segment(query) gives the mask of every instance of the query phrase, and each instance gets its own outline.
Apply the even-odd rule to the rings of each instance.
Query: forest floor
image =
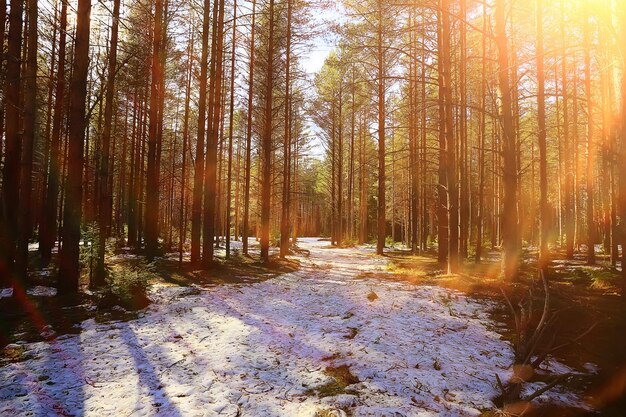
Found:
[[[46,314],[30,314],[49,330],[48,341],[36,341],[27,329],[14,327],[0,365],[0,415],[231,416],[473,416],[493,409],[493,399],[498,393],[495,374],[505,380],[510,377],[513,358],[510,321],[497,285],[495,261],[471,268],[463,276],[446,277],[430,256],[419,257],[397,250],[384,257],[375,256],[372,246],[338,249],[319,239],[302,239],[298,254],[268,270],[251,261],[220,262],[208,276],[191,270],[177,271],[174,258],[161,259],[148,294],[153,303],[146,309],[131,313],[118,308],[100,315],[89,305],[63,327],[61,318],[71,307],[57,306],[58,310],[44,310],[52,290],[42,285],[31,290],[31,297]],[[615,346],[616,325],[601,324],[589,335],[602,347],[591,353],[579,347],[560,352],[549,359],[542,375],[571,374],[577,383],[558,387],[541,396],[537,402],[555,405],[567,416],[590,408],[586,401],[587,390],[600,380],[595,371],[607,377],[621,358]],[[619,300],[597,286],[603,302],[588,292],[588,305],[581,301],[578,317],[568,311],[561,337],[567,339],[598,318],[587,311],[592,310],[611,323]],[[596,281],[559,266],[564,277],[554,279],[557,303],[578,302],[583,293],[575,289]],[[546,385],[539,378],[526,385],[527,392]],[[610,400],[610,394],[604,391],[593,398]],[[0,296],[0,315],[9,298]],[[134,257],[123,255],[118,262],[133,262]]]

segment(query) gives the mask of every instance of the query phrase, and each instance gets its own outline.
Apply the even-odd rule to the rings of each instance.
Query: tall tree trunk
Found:
[[[233,5],[233,20],[232,41],[231,62],[230,85],[230,98],[229,121],[228,165],[227,184],[227,192],[226,223],[226,258],[230,257],[231,225],[232,183],[232,171],[233,149],[234,108],[235,90],[235,73],[236,55],[237,5],[237,1],[234,0]]]
[[[479,135],[478,164],[479,175],[478,182],[478,193],[477,216],[476,222],[477,226],[476,237],[475,260],[476,264],[481,262],[483,246],[483,226],[485,222],[485,218],[484,214],[485,210],[484,204],[485,194],[485,162],[486,130],[486,101],[487,88],[486,90],[487,63],[487,3],[483,2],[482,12],[483,26],[482,25],[483,33],[481,37],[481,49],[482,47],[481,62],[480,107],[482,110],[480,113]]]
[[[48,265],[50,261],[52,248],[55,243],[57,231],[57,222],[58,200],[60,173],[60,148],[62,124],[65,113],[65,72],[68,0],[61,0],[61,6],[59,36],[58,63],[55,90],[54,112],[52,126],[47,187],[43,207],[45,213],[42,217],[40,227],[40,245],[39,249],[43,264]]]
[[[152,51],[151,78],[148,135],[148,148],[146,182],[146,209],[144,214],[145,218],[145,242],[146,256],[149,261],[153,260],[157,253],[158,248],[159,226],[159,154],[158,150],[162,139],[159,134],[162,115],[159,108],[160,96],[165,93],[161,90],[163,72],[161,55],[163,51],[163,0],[155,0],[155,10]]]
[[[80,268],[79,261],[79,245],[81,233],[81,224],[82,214],[81,205],[83,174],[83,153],[86,125],[86,110],[87,80],[89,65],[89,45],[91,0],[78,0],[72,78],[70,84],[69,137],[66,183],[62,240],[62,246],[60,254],[59,285],[59,294],[73,294],[79,291]]]
[[[626,291],[626,222],[622,221],[626,218],[626,164],[622,163],[618,164],[619,180],[619,198],[618,202],[619,214],[622,220],[620,234],[622,250],[621,261],[621,269],[622,285],[623,291]],[[622,71],[621,96],[621,126],[618,161],[626,161],[626,71]],[[621,8],[621,48],[624,67],[626,67],[626,7]],[[621,5],[626,6],[625,1],[621,0]]]
[[[509,76],[508,44],[506,29],[506,21],[505,0],[496,0],[495,7],[495,19],[496,23],[495,33],[498,52],[498,75],[501,95],[502,129],[503,144],[502,159],[503,184],[504,188],[502,223],[503,251],[502,270],[505,280],[516,281],[518,277],[520,257],[520,251],[518,239],[517,184],[517,149],[515,129],[513,123],[511,86]]]
[[[24,0],[11,0],[10,4],[7,61],[6,68],[6,96],[5,157],[3,170],[2,193],[0,198],[1,218],[3,223],[0,228],[1,250],[2,258],[0,262],[0,282],[4,282],[4,285],[11,284],[14,277],[16,248],[15,243],[17,239],[18,229],[17,227],[19,192],[21,143],[20,136],[20,128],[21,106],[20,99],[22,35]]]
[[[449,0],[441,0],[442,12],[442,45],[441,54],[443,74],[442,72],[445,116],[444,119],[444,125],[446,148],[446,182],[448,194],[448,273],[457,273],[459,269],[459,199],[458,186],[456,156],[456,145],[454,135],[453,104],[452,99],[452,78],[450,56],[451,58],[450,7]]]
[[[271,165],[272,153],[272,130],[274,73],[275,33],[275,21],[274,0],[269,0],[268,46],[267,69],[265,90],[264,119],[263,134],[261,144],[261,149],[263,166],[261,184],[261,229],[260,234],[261,242],[261,260],[266,263],[269,262],[270,212],[272,169]]]
[[[378,0],[377,3],[378,8],[377,12],[378,16],[377,29],[377,96],[378,118],[378,197],[377,218],[378,222],[377,229],[377,255],[383,255],[386,236],[386,201],[385,196],[386,188],[385,163],[385,124],[386,120],[385,85],[385,58],[383,42],[383,21],[382,0]]]
[[[3,158],[3,149],[4,127],[5,115],[6,93],[6,80],[5,57],[5,47],[4,49],[6,33],[5,31],[7,16],[7,0],[0,0],[0,75],[0,83],[2,86],[2,95],[0,98],[0,162]],[[2,277],[1,266],[0,269],[0,285],[2,285]]]
[[[439,55],[437,60],[438,84],[438,140],[439,144],[438,157],[438,186],[437,190],[438,198],[437,218],[438,224],[438,260],[441,264],[447,261],[449,254],[449,246],[448,242],[449,236],[448,202],[449,194],[447,191],[447,174],[448,170],[447,166],[448,162],[446,136],[446,110],[445,87],[445,76],[443,44],[443,8],[439,6],[438,13],[437,42]],[[443,6],[442,0],[438,5]]]
[[[568,62],[565,29],[565,3],[561,2],[560,27],[560,32],[562,45],[561,70],[561,75],[563,102],[563,142],[565,157],[564,166],[565,170],[564,189],[564,209],[565,225],[566,243],[565,241],[567,259],[573,259],[574,253],[574,244],[575,226],[573,202],[573,189],[572,185],[574,176],[572,162],[572,156],[569,131],[569,97],[567,79],[568,81]]]
[[[591,11],[589,5],[590,1],[586,0],[585,5],[586,13],[584,19],[584,45],[585,55],[584,59],[585,63],[585,91],[587,107],[587,170],[586,175],[587,209],[587,232],[588,239],[587,244],[588,248],[587,263],[593,266],[596,262],[595,250],[596,236],[596,227],[594,215],[594,177],[595,155],[595,148],[593,140],[594,130],[594,110],[591,86],[591,56],[590,52],[591,44],[591,30],[589,21],[590,17],[587,13]]]
[[[222,105],[223,57],[224,0],[217,0],[214,9],[214,16],[217,16],[217,21],[213,28],[215,32],[211,65],[211,87],[209,91],[209,121],[206,162],[205,160],[204,195],[203,236],[202,263],[205,268],[213,262],[216,219],[217,177],[217,161],[220,133],[220,117],[222,113]]]
[[[460,142],[459,146],[460,152],[458,158],[459,162],[460,186],[459,204],[460,224],[459,231],[460,235],[459,240],[459,256],[461,263],[468,255],[468,251],[470,231],[470,213],[471,209],[470,198],[470,176],[468,150],[468,110],[467,87],[467,26],[466,22],[467,18],[467,0],[460,0],[460,61],[459,65],[460,91]]]
[[[292,17],[292,0],[287,0],[287,30],[286,41],[285,84],[285,107],[284,111],[285,117],[285,124],[283,148],[283,185],[281,226],[280,229],[281,233],[280,242],[280,257],[283,258],[289,253],[290,209],[290,180],[289,182],[290,166],[291,132],[290,115],[290,105],[291,99],[290,95],[291,45]]]
[[[204,176],[205,149],[206,125],[207,121],[206,106],[208,67],[210,20],[210,15],[211,5],[210,0],[204,0],[203,15],[202,44],[201,48],[200,75],[197,130],[196,141],[196,154],[194,172],[192,211],[191,252],[191,262],[195,264],[200,261],[202,218],[202,208]]]
[[[548,269],[549,255],[548,241],[550,226],[550,211],[548,205],[547,162],[546,131],[545,77],[544,60],[543,31],[543,0],[536,0],[536,63],[537,79],[538,133],[538,140],[540,171],[540,243],[539,266],[545,275]]]
[[[193,62],[195,31],[195,27],[190,28],[190,40],[188,46],[188,62],[186,78],[185,103],[183,130],[183,144],[182,157],[181,180],[181,196],[179,218],[180,218],[179,241],[179,267],[182,268],[184,247],[187,235],[187,215],[186,211],[188,195],[187,190],[187,156],[189,144],[189,128],[190,106],[191,83],[193,76]]]
[[[100,201],[98,207],[99,242],[98,247],[97,266],[93,284],[94,287],[104,286],[106,277],[105,260],[106,239],[111,235],[111,225],[110,208],[112,205],[112,191],[110,188],[109,169],[110,161],[109,161],[113,111],[113,107],[115,96],[115,81],[117,61],[117,49],[120,8],[120,0],[114,0],[113,9],[110,47],[109,49],[105,104],[104,125],[102,137],[102,151],[100,163]]]
[[[247,114],[246,150],[245,157],[244,202],[243,224],[242,237],[243,245],[242,250],[243,254],[247,255],[248,251],[250,199],[251,165],[252,137],[253,105],[254,68],[255,60],[255,55],[256,9],[256,0],[252,0],[252,13],[251,29],[249,53],[250,54],[249,71],[248,78],[249,76]]]
[[[31,210],[32,204],[32,189],[33,155],[37,117],[37,77],[38,31],[37,25],[38,15],[38,7],[37,0],[28,0],[27,7],[28,24],[27,37],[27,57],[24,75],[24,121],[21,156],[20,185],[18,223],[19,232],[16,257],[16,277],[23,283],[19,287],[14,285],[14,290],[23,290],[28,277],[27,271],[28,267],[28,246],[32,230]]]

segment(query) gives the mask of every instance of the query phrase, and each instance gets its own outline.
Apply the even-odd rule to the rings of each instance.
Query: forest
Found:
[[[306,416],[310,417],[457,416],[626,416],[626,73],[626,0],[198,0],[0,0],[0,416]]]

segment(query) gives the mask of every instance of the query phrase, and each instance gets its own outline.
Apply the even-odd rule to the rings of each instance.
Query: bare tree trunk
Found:
[[[206,106],[208,67],[209,42],[210,0],[204,0],[203,15],[202,43],[200,67],[200,80],[198,110],[198,118],[196,144],[196,154],[194,172],[192,211],[191,254],[191,262],[195,264],[200,261],[200,257],[202,221],[202,209],[204,174],[205,148],[206,125],[207,121]]]
[[[6,33],[5,31],[7,18],[7,0],[0,0],[0,83],[2,86],[2,97],[0,97],[0,163],[3,158],[3,147],[4,129],[5,115],[6,93],[6,83],[5,54],[5,47],[4,49]],[[2,274],[0,270],[0,286],[2,283]]]
[[[18,229],[17,225],[19,192],[21,143],[20,136],[20,120],[21,112],[20,93],[21,77],[22,23],[24,4],[24,0],[11,0],[9,18],[8,46],[6,72],[6,99],[5,158],[3,170],[2,193],[0,200],[1,216],[3,223],[0,229],[2,244],[0,252],[3,258],[0,264],[2,278],[0,280],[6,284],[11,284],[14,277],[16,248],[15,243],[17,239]]]
[[[459,258],[461,263],[468,255],[468,248],[469,244],[471,211],[470,194],[470,172],[468,164],[470,159],[468,155],[468,109],[467,86],[467,27],[466,23],[467,17],[467,0],[460,0],[460,56],[459,70],[460,86],[460,147],[460,152],[458,156],[459,165],[460,181],[459,212],[460,216],[459,241]]]
[[[378,118],[378,202],[377,215],[378,219],[377,232],[377,255],[383,255],[386,235],[386,208],[385,189],[386,185],[385,166],[385,124],[386,120],[385,83],[384,60],[385,56],[383,48],[383,25],[382,0],[378,0],[377,43],[377,96]]]
[[[448,273],[457,273],[459,269],[459,200],[456,155],[456,146],[454,136],[452,92],[451,56],[450,39],[450,5],[449,0],[442,0],[441,4],[442,8],[442,56],[441,54],[443,72],[442,76],[444,92],[444,105],[445,113],[444,122],[446,149],[446,180],[448,195]]]
[[[146,256],[149,261],[153,260],[157,253],[159,245],[158,241],[159,233],[159,178],[160,154],[159,149],[162,138],[159,134],[162,116],[160,109],[160,98],[164,93],[161,89],[164,75],[162,58],[163,50],[163,0],[155,0],[155,16],[153,38],[149,118],[148,135],[148,148],[146,182],[146,193],[145,228]]]
[[[269,0],[268,47],[267,70],[265,92],[263,136],[262,135],[261,147],[263,167],[263,176],[261,182],[262,187],[261,194],[261,260],[267,264],[269,261],[269,241],[270,223],[271,177],[272,171],[271,167],[272,151],[272,131],[274,72],[275,26],[275,21],[274,0]]]
[[[205,160],[203,234],[202,265],[206,268],[213,262],[216,219],[217,175],[217,160],[220,132],[220,118],[222,107],[223,56],[224,0],[216,0],[214,11],[214,20],[213,51],[211,65],[211,87],[209,93],[209,121],[206,162]],[[217,15],[217,22],[214,21]]]
[[[54,112],[51,136],[48,177],[43,209],[46,215],[42,216],[40,227],[40,252],[43,264],[48,266],[51,256],[51,251],[56,239],[59,185],[60,175],[60,150],[62,123],[65,112],[65,67],[67,24],[67,16],[68,0],[61,0],[61,6],[59,36],[58,65],[56,78]]]
[[[516,281],[518,277],[520,257],[520,251],[518,239],[517,185],[517,154],[516,137],[513,122],[511,95],[511,87],[509,77],[509,66],[506,24],[505,0],[496,0],[495,7],[496,29],[496,41],[498,49],[498,73],[502,104],[502,113],[503,161],[502,166],[504,191],[502,221],[503,250],[502,271],[505,279],[509,281]]]
[[[622,288],[626,290],[626,225],[623,219],[626,219],[626,164],[622,163],[618,164],[619,176],[619,198],[618,202],[619,212],[622,222],[620,229],[620,238],[622,249],[621,264]],[[622,72],[621,94],[621,136],[619,146],[619,161],[626,161],[626,70]],[[621,49],[624,62],[624,66],[626,66],[626,8],[621,7]],[[625,1],[621,1],[623,6]]]
[[[38,35],[37,27],[38,13],[37,0],[28,0],[27,5],[28,26],[27,33],[27,56],[24,74],[24,122],[21,155],[20,180],[20,190],[18,206],[18,237],[16,259],[16,278],[23,284],[19,286],[14,285],[14,290],[25,291],[24,286],[28,277],[27,271],[28,267],[28,246],[32,230],[31,210],[32,192],[33,152],[34,147],[37,116],[37,69]]]
[[[477,227],[475,255],[475,263],[481,263],[483,244],[483,227],[485,220],[484,211],[485,213],[484,201],[485,195],[485,157],[486,135],[486,98],[487,54],[487,3],[483,2],[482,12],[483,26],[482,25],[483,33],[481,40],[482,53],[481,58],[481,69],[480,106],[482,110],[480,113],[478,161],[479,178],[478,191],[477,217],[476,221]]]
[[[83,150],[86,126],[86,110],[87,80],[89,65],[89,45],[91,0],[78,0],[74,53],[74,59],[70,89],[68,162],[65,196],[62,244],[60,255],[59,284],[59,294],[76,294],[79,290],[80,267],[79,262],[79,245],[81,233],[80,229],[82,216],[81,203],[83,175]]]
[[[112,191],[109,186],[109,160],[113,110],[113,102],[115,98],[115,81],[117,61],[117,53],[118,33],[120,9],[120,0],[114,0],[113,9],[111,35],[108,63],[106,90],[104,122],[104,126],[102,138],[102,153],[100,163],[100,199],[98,216],[99,234],[98,254],[96,271],[92,285],[96,287],[104,286],[106,277],[105,260],[106,239],[111,235],[111,220],[109,208],[112,204]]]
[[[549,259],[549,254],[548,241],[550,226],[550,212],[548,204],[547,163],[546,130],[545,82],[544,56],[543,35],[543,0],[536,0],[536,64],[537,75],[538,135],[538,142],[540,165],[540,242],[539,265],[544,274],[547,274]]]
[[[256,0],[252,0],[252,13],[251,29],[249,53],[250,54],[249,71],[247,122],[246,145],[244,191],[244,202],[243,225],[242,235],[243,245],[242,250],[243,254],[247,255],[248,251],[250,204],[251,161],[252,135],[253,105],[254,70],[255,58],[254,50],[255,46],[256,18]]]
[[[234,125],[233,120],[234,113],[235,85],[236,44],[237,14],[237,0],[234,0],[233,5],[233,19],[232,42],[231,67],[230,82],[230,98],[229,121],[228,165],[227,186],[226,226],[226,258],[230,257],[231,226],[232,182],[232,170],[233,148],[233,129]]]
[[[280,257],[283,258],[289,253],[290,205],[290,163],[291,135],[290,112],[290,104],[291,100],[290,93],[291,48],[292,16],[292,0],[287,0],[287,27],[286,44],[285,83],[285,107],[284,111],[285,117],[285,124],[283,150],[283,185],[281,226],[280,229],[281,233],[280,244]]]
[[[587,210],[588,250],[587,263],[593,266],[596,262],[595,250],[596,236],[596,227],[594,213],[594,177],[595,155],[595,148],[593,140],[594,130],[594,110],[591,86],[591,56],[590,52],[591,44],[591,30],[589,21],[590,17],[586,14],[584,20],[584,45],[585,55],[584,59],[585,63],[585,90],[587,106],[587,171],[586,180],[587,202]],[[585,1],[585,8],[588,14],[590,11],[589,0]]]
[[[449,195],[447,191],[447,169],[448,160],[447,156],[446,129],[445,71],[444,67],[443,48],[443,7],[438,8],[438,17],[437,40],[439,57],[437,61],[438,81],[438,122],[439,128],[438,137],[439,141],[438,164],[438,186],[437,190],[438,198],[437,218],[438,224],[438,261],[442,263],[446,262],[449,255],[448,208],[449,204],[448,201]],[[439,5],[443,5],[442,0],[440,0]]]

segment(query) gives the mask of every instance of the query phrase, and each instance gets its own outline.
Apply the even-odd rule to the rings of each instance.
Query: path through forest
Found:
[[[470,416],[492,407],[491,398],[497,394],[494,374],[506,378],[512,359],[511,347],[496,331],[498,325],[489,318],[490,302],[470,299],[459,293],[437,287],[413,285],[386,279],[386,258],[374,256],[374,247],[337,249],[318,239],[301,240],[300,270],[259,283],[205,287],[156,286],[150,293],[154,302],[138,319],[126,322],[97,323],[92,319],[83,323],[80,335],[60,336],[56,341],[27,344],[26,360],[0,368],[0,415],[77,415],[156,416],[287,416],[344,415],[342,409],[354,416]],[[578,401],[573,394],[553,392],[549,398],[571,404]],[[334,414],[321,414],[334,409]]]

